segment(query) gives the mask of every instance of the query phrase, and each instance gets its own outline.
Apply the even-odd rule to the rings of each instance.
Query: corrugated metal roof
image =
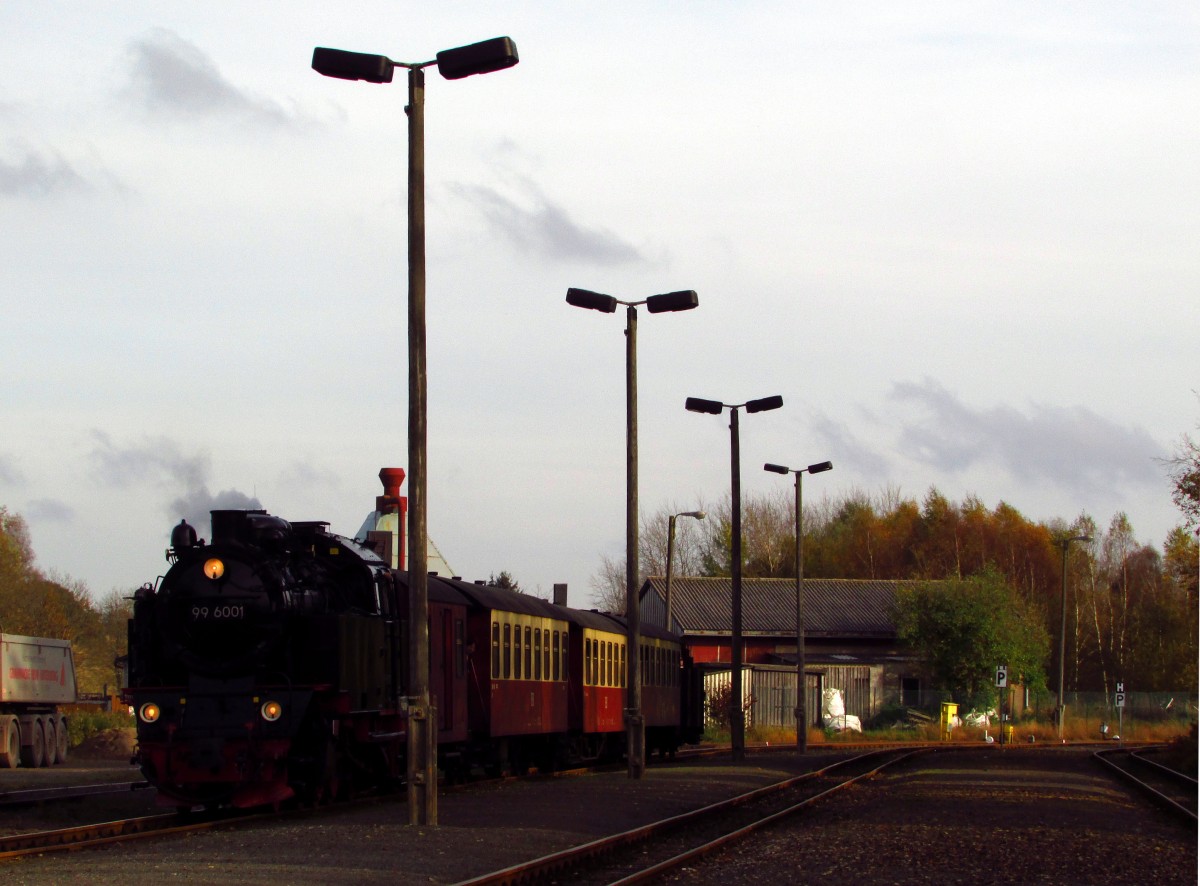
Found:
[[[806,579],[804,583],[804,616],[806,636],[895,636],[894,607],[896,588],[911,582],[886,580]],[[728,577],[676,577],[672,576],[672,619],[682,626],[684,633],[730,634],[732,619],[732,579]],[[795,578],[742,578],[743,634],[780,635],[795,631]],[[665,594],[665,577],[650,577],[644,584],[642,594],[653,593],[662,598]]]

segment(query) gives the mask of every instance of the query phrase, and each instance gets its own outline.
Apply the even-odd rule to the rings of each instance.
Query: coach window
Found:
[[[542,666],[542,673],[545,680],[551,680],[551,651],[550,642],[551,638],[549,629],[542,628],[542,653],[543,657]]]
[[[626,656],[626,647],[623,643],[620,647],[619,678],[620,686],[623,688],[627,686],[628,674]]]
[[[455,664],[455,676],[459,678],[463,677],[465,673],[465,626],[463,620],[457,618],[454,622]]]
[[[503,665],[503,678],[507,679],[511,677],[511,663],[512,659],[511,636],[511,625],[507,623],[503,625],[503,654],[504,658]]]
[[[498,622],[493,622],[491,634],[491,675],[493,679],[501,677],[500,666],[500,627]]]
[[[585,638],[584,657],[584,681],[585,685],[590,685],[592,681],[591,657],[592,653],[592,640],[589,638]]]
[[[512,677],[515,680],[521,680],[521,675],[525,673],[521,666],[521,654],[524,646],[521,640],[521,624],[514,624],[512,627]]]
[[[552,634],[553,651],[552,652],[552,666],[553,674],[552,679],[556,681],[560,680],[560,636],[559,631],[554,630]]]
[[[525,647],[524,651],[525,657],[525,673],[526,679],[533,679],[532,660],[532,647],[531,628],[527,625],[524,629],[525,639]]]
[[[561,679],[565,680],[569,679],[568,641],[568,633],[564,631],[561,636],[561,654],[562,658],[561,673]]]
[[[534,646],[534,669],[533,678],[536,680],[542,680],[542,637],[540,629],[535,628],[533,632]]]

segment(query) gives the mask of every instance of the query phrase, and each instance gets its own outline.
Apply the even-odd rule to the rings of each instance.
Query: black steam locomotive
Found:
[[[181,808],[278,804],[294,796],[313,803],[354,789],[400,781],[405,771],[407,676],[407,573],[386,563],[367,540],[333,535],[323,522],[290,523],[261,511],[213,511],[211,543],[204,543],[185,521],[174,528],[168,558],[173,565],[157,585],[138,590],[129,627],[129,700],[137,718],[137,759],[163,804]],[[480,768],[489,771],[540,769],[623,754],[626,674],[632,659],[641,667],[647,751],[667,753],[699,736],[701,703],[698,679],[677,636],[644,624],[637,659],[627,654],[624,620],[616,616],[572,609],[512,591],[429,575],[430,685],[438,720],[439,767],[450,777]]]

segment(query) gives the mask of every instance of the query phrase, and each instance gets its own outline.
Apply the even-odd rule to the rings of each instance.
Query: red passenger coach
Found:
[[[623,742],[627,655],[624,628],[616,619],[594,612],[577,611],[572,613],[574,649],[572,675],[572,697],[582,702],[576,711],[572,711],[572,731],[585,737],[581,751],[585,757],[599,757],[619,752],[620,747],[611,747],[616,740]]]
[[[531,765],[548,769],[563,755],[563,738],[568,730],[569,627],[564,609],[535,597],[492,587],[456,581],[450,582],[469,603],[467,630],[467,715],[473,744],[466,756],[490,769],[506,768],[521,770]]]

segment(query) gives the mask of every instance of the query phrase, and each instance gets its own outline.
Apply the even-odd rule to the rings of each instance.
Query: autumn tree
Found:
[[[1175,454],[1168,462],[1168,468],[1172,483],[1172,496],[1175,503],[1183,513],[1189,527],[1200,524],[1200,445],[1189,435],[1184,434]]]

